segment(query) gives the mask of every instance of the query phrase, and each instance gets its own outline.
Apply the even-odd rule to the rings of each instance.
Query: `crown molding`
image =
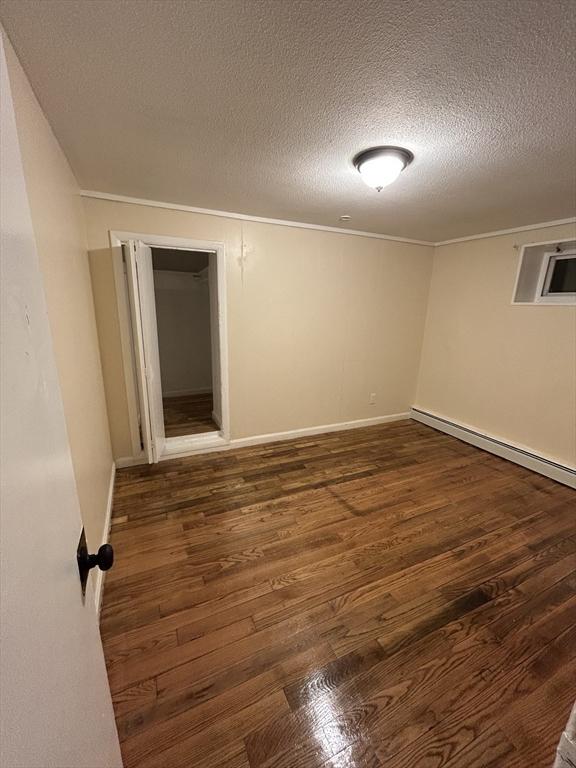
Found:
[[[576,224],[576,217],[569,218],[528,225],[519,227],[489,232],[436,242],[433,244],[436,247],[475,240],[501,236],[511,234],[527,231],[547,228],[569,224]]]
[[[278,225],[282,226],[358,236],[389,241],[432,247],[434,242],[399,237],[357,230],[278,219],[254,216],[250,215],[163,202],[86,190],[80,190],[81,197],[98,199],[136,205],[160,208],[252,222]]]
[[[569,224],[576,224],[576,217],[557,220],[471,235],[437,242],[406,238],[358,230],[263,217],[165,202],[88,190],[80,190],[81,197],[180,211],[253,222],[350,235],[431,247],[435,247],[470,241]]]

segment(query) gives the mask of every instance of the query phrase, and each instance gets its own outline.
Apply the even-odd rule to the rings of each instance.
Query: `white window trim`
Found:
[[[552,294],[547,291],[552,278],[554,265],[557,261],[576,257],[576,249],[564,252],[546,252],[543,257],[536,292],[535,302],[539,304],[549,304],[572,305],[576,300],[576,293],[556,293]]]
[[[546,245],[557,246],[559,242],[573,241],[575,237],[569,237],[558,240],[529,242],[521,245],[520,247],[513,290],[510,304],[513,306],[559,306],[561,305],[574,307],[576,304],[576,297],[572,294],[565,294],[561,296],[556,296],[554,301],[538,301],[538,293],[532,298],[528,300],[517,300],[516,297],[524,260],[524,255],[526,250],[533,247]],[[551,255],[558,255],[554,252],[550,252]],[[547,261],[543,256],[543,264]],[[571,248],[570,253],[575,249]]]

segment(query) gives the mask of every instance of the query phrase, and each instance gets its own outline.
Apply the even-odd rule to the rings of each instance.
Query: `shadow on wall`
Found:
[[[90,270],[100,352],[108,412],[109,425],[114,457],[134,455],[134,447],[131,442],[130,405],[132,401],[127,395],[127,390],[136,391],[136,382],[133,370],[124,369],[123,354],[131,355],[130,344],[130,322],[126,309],[128,305],[126,288],[126,297],[123,303],[117,301],[115,280],[119,285],[125,286],[123,271],[121,248],[107,248],[89,251]]]

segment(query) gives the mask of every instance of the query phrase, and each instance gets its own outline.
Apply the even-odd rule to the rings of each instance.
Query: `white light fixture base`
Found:
[[[394,182],[400,174],[414,159],[413,153],[403,148],[394,146],[381,146],[365,150],[356,155],[353,160],[354,166],[358,171],[366,184],[379,192],[386,186]]]

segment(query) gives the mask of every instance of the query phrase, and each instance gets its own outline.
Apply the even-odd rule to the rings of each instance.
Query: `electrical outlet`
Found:
[[[375,405],[376,403],[376,393],[372,392],[374,393],[370,393],[369,400],[369,404],[371,405]]]

